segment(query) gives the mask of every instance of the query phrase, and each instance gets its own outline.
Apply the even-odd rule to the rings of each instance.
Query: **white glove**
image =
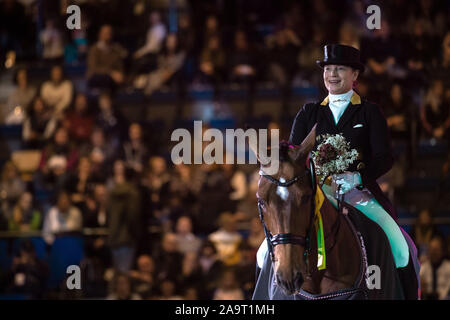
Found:
[[[341,195],[358,186],[361,185],[362,181],[359,172],[345,172],[340,174],[336,174],[332,176],[332,188],[334,192],[335,195],[338,195],[338,189],[339,191],[339,195]]]

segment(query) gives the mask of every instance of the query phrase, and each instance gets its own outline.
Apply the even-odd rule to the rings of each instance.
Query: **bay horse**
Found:
[[[313,163],[308,156],[315,144],[315,126],[299,146],[293,146],[281,141],[279,150],[271,150],[279,153],[280,159],[278,172],[270,176],[263,171],[267,165],[262,164],[255,145],[249,145],[261,163],[257,194],[258,209],[266,237],[268,252],[265,264],[258,279],[253,299],[327,299],[338,296],[348,300],[356,296],[360,299],[368,298],[366,283],[367,259],[362,238],[346,215],[338,211],[324,195],[320,208],[323,224],[323,234],[326,257],[326,269],[318,270],[318,244],[316,231],[314,227],[316,198],[318,192]],[[405,297],[401,294],[396,294],[402,290],[397,287],[391,290],[396,293],[388,297],[396,299]],[[393,282],[391,275],[384,275],[385,283]],[[391,249],[387,243],[387,250]]]

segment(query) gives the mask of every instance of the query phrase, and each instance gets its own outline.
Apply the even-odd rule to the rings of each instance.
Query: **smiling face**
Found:
[[[325,65],[323,71],[323,77],[325,86],[330,94],[342,94],[347,92],[352,89],[353,85],[357,78],[360,71],[352,68],[352,67],[341,65],[329,65]]]

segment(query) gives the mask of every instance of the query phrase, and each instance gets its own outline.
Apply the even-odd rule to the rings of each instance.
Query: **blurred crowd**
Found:
[[[368,70],[358,80],[358,93],[382,105],[394,141],[410,141],[412,136],[439,141],[448,140],[450,123],[450,7],[446,1],[419,0],[415,1],[397,0],[381,4],[381,30],[366,29],[366,1],[268,1],[264,4],[251,1],[178,1],[175,9],[161,1],[25,1],[5,0],[0,3],[0,57],[3,69],[14,64],[14,89],[8,97],[0,118],[5,125],[22,125],[22,143],[27,150],[39,150],[39,158],[33,175],[26,180],[11,160],[3,165],[0,184],[0,230],[19,232],[41,231],[48,250],[59,236],[100,228],[105,229],[107,234],[84,237],[84,254],[81,264],[84,286],[79,297],[119,299],[249,299],[255,280],[256,251],[264,238],[256,207],[257,167],[246,168],[236,165],[173,165],[168,156],[169,143],[155,140],[141,123],[128,121],[115,103],[119,92],[140,91],[149,96],[164,88],[172,90],[181,106],[190,88],[212,88],[214,102],[221,103],[224,88],[231,83],[245,89],[247,115],[254,112],[254,95],[258,84],[268,81],[280,89],[280,112],[288,112],[293,86],[308,83],[323,91],[322,75],[315,62],[323,56],[323,44],[336,42],[360,48]],[[425,298],[448,298],[450,283],[449,239],[434,230],[430,211],[423,210],[412,232],[422,255],[422,292]],[[46,290],[49,273],[48,263],[37,258],[33,244],[24,239],[8,270],[2,270],[0,282],[7,293],[24,292],[37,298],[62,297],[73,294],[62,286],[55,290]],[[81,30],[66,29],[66,6],[78,3],[82,12]],[[36,87],[28,72],[37,61],[49,67],[48,78]],[[65,67],[86,65],[86,72],[81,90],[65,72]],[[448,175],[448,161],[442,172]]]

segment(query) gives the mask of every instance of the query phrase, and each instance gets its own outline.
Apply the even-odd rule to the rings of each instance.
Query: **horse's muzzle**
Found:
[[[302,275],[300,272],[296,272],[295,276],[290,277],[290,279],[286,280],[279,274],[276,275],[276,281],[277,285],[281,287],[285,294],[290,295],[294,294],[300,290],[302,285],[303,285],[304,280]]]

